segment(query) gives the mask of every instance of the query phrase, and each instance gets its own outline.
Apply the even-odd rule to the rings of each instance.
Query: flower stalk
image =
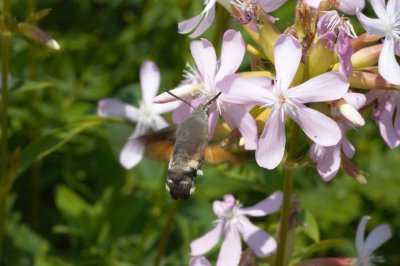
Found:
[[[282,211],[280,220],[279,231],[279,237],[277,253],[275,265],[283,266],[288,265],[290,254],[286,254],[288,241],[287,240],[288,226],[290,211],[290,206],[293,188],[293,169],[292,165],[294,161],[296,153],[296,148],[298,145],[299,138],[300,128],[296,123],[292,123],[292,130],[291,141],[286,161],[285,171],[284,172],[283,189],[284,199],[283,197]]]

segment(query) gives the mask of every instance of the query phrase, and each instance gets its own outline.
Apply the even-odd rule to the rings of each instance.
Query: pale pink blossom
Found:
[[[358,8],[359,9],[363,9],[365,5],[365,1],[363,0],[339,0],[339,10],[348,15],[355,15]],[[322,0],[303,0],[306,4],[315,9],[317,9]]]
[[[140,72],[140,79],[143,99],[140,103],[139,108],[133,106],[114,99],[104,99],[99,101],[97,111],[98,115],[103,117],[118,118],[124,118],[133,123],[136,123],[136,128],[122,149],[120,155],[120,162],[122,166],[128,169],[133,167],[141,161],[144,152],[145,144],[139,137],[144,135],[150,131],[155,131],[167,127],[168,124],[160,115],[164,113],[169,112],[177,108],[178,103],[158,104],[153,104],[153,99],[158,91],[160,82],[160,75],[157,67],[152,61],[145,61],[141,67]]]
[[[357,17],[367,32],[369,34],[384,37],[384,43],[379,57],[378,68],[380,75],[387,81],[396,85],[400,85],[400,66],[397,62],[396,55],[400,49],[400,1],[396,0],[389,0],[385,6],[385,0],[370,0],[372,7],[378,17],[377,19],[368,18],[359,11],[357,13]]]
[[[364,216],[361,220],[357,228],[356,236],[355,241],[358,255],[356,261],[356,266],[362,266],[373,265],[372,263],[375,261],[382,261],[382,259],[378,258],[373,255],[373,252],[386,242],[392,237],[392,233],[389,225],[385,224],[380,225],[374,229],[369,234],[366,239],[364,238],[367,221],[371,218],[368,216]]]
[[[285,132],[285,121],[287,116],[291,117],[302,129],[307,136],[316,143],[323,146],[332,146],[337,144],[341,138],[341,131],[335,121],[323,114],[304,105],[310,102],[318,102],[329,101],[339,99],[345,95],[349,86],[345,78],[342,74],[335,72],[328,72],[313,78],[302,84],[289,88],[299,66],[302,55],[302,47],[298,40],[289,35],[281,35],[277,40],[274,51],[274,59],[276,71],[276,78],[274,82],[261,82],[252,86],[247,86],[245,78],[237,77],[233,80],[231,86],[223,89],[223,98],[228,101],[240,104],[255,104],[272,109],[261,136],[258,143],[258,147],[256,153],[256,159],[259,165],[265,168],[272,169],[279,165],[284,155],[286,139]]]
[[[282,193],[277,191],[267,198],[251,207],[242,208],[239,202],[231,195],[226,195],[223,201],[214,201],[213,206],[214,213],[219,217],[215,223],[215,228],[203,236],[193,241],[190,246],[192,256],[198,257],[203,255],[209,251],[218,243],[220,238],[224,238],[216,264],[218,266],[227,266],[225,265],[235,266],[239,264],[242,249],[240,235],[241,235],[257,257],[266,257],[272,254],[276,249],[277,244],[274,238],[256,226],[252,224],[246,216],[260,217],[265,216],[276,211],[280,208],[282,201]],[[202,266],[207,264],[198,264]]]
[[[400,92],[396,91],[382,90],[372,90],[367,93],[367,104],[376,101],[375,108],[374,107],[373,117],[380,131],[381,136],[385,142],[390,148],[394,148],[400,146]]]
[[[211,266],[211,263],[203,256],[194,256],[196,257],[192,257],[189,263],[189,266]]]
[[[310,150],[310,158],[315,162],[317,166],[317,170],[319,174],[324,181],[330,181],[337,173],[340,167],[341,159],[341,151],[343,151],[343,155],[351,159],[354,155],[355,151],[355,147],[351,143],[346,136],[348,130],[352,128],[353,124],[349,121],[333,106],[331,109],[332,116],[339,126],[342,132],[342,137],[338,144],[331,146],[327,146],[325,147],[317,144],[313,144]],[[345,101],[353,106],[357,110],[363,106],[366,102],[366,97],[364,94],[356,93],[348,93],[343,97]]]
[[[191,73],[187,73],[188,79],[175,89],[171,90],[172,93],[191,102],[194,107],[204,103],[213,98],[220,92],[222,87],[229,87],[233,78],[243,59],[245,52],[245,46],[241,33],[233,30],[229,30],[224,33],[220,59],[218,62],[213,44],[204,39],[197,41],[193,41],[190,46],[191,50],[196,66]],[[238,104],[229,102],[221,95],[210,109],[209,120],[209,136],[212,136],[220,115],[222,115],[227,123],[232,129],[237,128],[243,136],[245,147],[247,149],[256,149],[257,143],[257,127],[253,117],[250,115],[245,106]],[[181,122],[189,116],[192,108],[183,102],[175,111],[173,115],[173,121],[177,123]],[[162,103],[172,101],[180,101],[165,92],[155,98],[153,102]],[[255,79],[249,79],[246,85],[250,87],[259,81]]]

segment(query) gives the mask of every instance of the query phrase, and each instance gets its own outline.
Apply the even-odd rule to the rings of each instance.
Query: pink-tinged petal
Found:
[[[242,214],[256,217],[265,216],[276,211],[281,207],[283,195],[281,191],[277,191],[265,199],[258,203],[250,207],[245,208],[241,208],[240,210]]]
[[[274,238],[272,237],[264,231],[259,228],[251,223],[247,218],[243,216],[240,220],[241,226],[240,231],[247,244],[249,245],[257,257],[266,257],[272,254],[276,250],[277,244]]]
[[[182,122],[187,118],[189,117],[193,109],[193,108],[188,105],[185,103],[181,103],[175,110],[173,113],[172,117],[172,121],[177,124],[181,123]]]
[[[153,102],[153,99],[157,93],[159,88],[160,82],[160,73],[158,67],[151,61],[145,61],[142,65],[140,71],[140,80],[142,92],[142,96],[145,103],[149,105]]]
[[[365,94],[366,98],[366,103],[361,107],[363,107],[370,104],[374,101],[376,100],[383,95],[386,91],[384,90],[370,90],[369,92]]]
[[[287,0],[272,0],[274,1],[268,0],[260,0],[258,4],[262,7],[265,12],[268,13],[272,12],[276,10],[284,4]]]
[[[203,256],[198,256],[191,258],[191,260],[189,262],[189,266],[211,266],[211,263]]]
[[[322,0],[304,0],[305,3],[311,7],[317,9],[321,1]]]
[[[235,266],[239,265],[241,254],[241,242],[239,232],[234,228],[229,228],[227,232],[225,234],[225,238],[221,246],[216,265],[219,266],[225,266],[230,265]]]
[[[129,169],[135,166],[140,162],[143,157],[145,146],[143,139],[139,138],[148,132],[148,128],[144,125],[140,123],[138,123],[134,132],[130,137],[122,149],[120,153],[120,163],[124,168]]]
[[[215,16],[215,6],[212,6],[209,12],[205,13],[205,15],[203,19],[198,25],[195,31],[190,35],[188,36],[191,38],[196,38],[202,34],[210,27],[214,20]],[[210,2],[212,2],[211,0]]]
[[[351,104],[354,108],[358,110],[362,107],[367,103],[367,98],[365,94],[360,93],[348,92],[343,98],[347,103]]]
[[[358,9],[362,10],[365,6],[365,1],[363,0],[340,0],[339,3],[339,9],[344,13],[348,15],[355,15]]]
[[[317,111],[299,104],[295,106],[295,110],[289,109],[287,113],[291,118],[297,122],[307,136],[316,143],[323,146],[331,146],[335,145],[339,142],[342,137],[341,131],[337,123],[327,116]]]
[[[386,25],[383,20],[377,19],[372,19],[364,15],[359,11],[357,11],[357,16],[360,22],[363,26],[366,31],[371,35],[377,35],[382,37],[385,36],[386,32]]]
[[[394,148],[400,145],[400,140],[394,128],[393,121],[393,117],[395,109],[395,104],[393,100],[393,98],[389,98],[382,103],[380,103],[379,110],[379,117],[377,123],[380,130],[381,135],[386,144],[391,148]]]
[[[232,75],[217,84],[219,89],[223,92],[219,99],[228,102],[238,104],[243,104],[252,106],[257,105],[264,105],[268,103],[272,104],[274,102],[275,96],[271,88],[272,84],[271,79],[267,77],[263,78],[259,77],[255,78],[246,78],[240,77],[236,75]],[[265,81],[264,85],[261,80]]]
[[[369,216],[363,216],[360,222],[359,223],[357,228],[355,241],[357,252],[358,255],[362,254],[364,250],[364,239],[366,226],[367,222],[372,218]]]
[[[208,127],[208,131],[209,139],[211,139],[214,133],[216,126],[218,122],[219,117],[219,113],[215,108],[209,115]]]
[[[399,94],[399,99],[397,101],[396,112],[396,116],[394,122],[394,128],[400,140],[400,96]]]
[[[352,144],[347,138],[348,137],[343,137],[341,144],[341,148],[342,148],[344,154],[350,159],[354,156],[355,152],[355,148]]]
[[[236,201],[234,197],[230,194],[228,194],[224,196],[224,201],[218,201],[218,200],[213,202],[213,210],[215,214],[219,217],[222,217],[225,213],[225,212],[230,210],[236,205]]]
[[[331,180],[337,173],[340,167],[340,161],[341,163],[340,154],[340,148],[339,144],[334,146],[324,147],[324,154],[322,158],[317,162],[317,170],[322,179],[327,182]]]
[[[371,5],[374,11],[378,17],[378,18],[382,20],[386,20],[388,18],[388,14],[387,14],[385,6],[384,1],[380,0],[370,0]]]
[[[198,238],[191,242],[190,247],[192,257],[193,256],[198,256],[202,255],[206,253],[214,247],[218,242],[221,236],[222,232],[222,224],[218,223],[215,228],[214,228],[210,231],[201,237]]]
[[[102,117],[115,118],[125,118],[130,120],[131,121],[136,122],[139,115],[139,112],[137,108],[133,106],[129,105],[117,100],[109,99],[104,99],[100,101],[99,101],[97,109],[97,114]]]
[[[175,102],[169,102],[161,104],[152,104],[151,108],[152,112],[153,112],[158,115],[173,111],[174,110],[178,108],[180,106],[181,102],[177,101],[173,101]]]
[[[229,30],[224,33],[223,39],[220,60],[220,64],[216,78],[216,82],[221,81],[225,77],[236,72],[240,65],[243,59],[245,52],[245,44],[240,32],[238,32],[233,30]]]
[[[299,66],[302,55],[302,49],[301,45],[298,40],[291,36],[286,34],[281,34],[278,38],[275,45],[274,52],[274,61],[276,72],[276,76],[280,86],[282,90],[286,90],[290,85],[294,77]]]
[[[281,161],[284,155],[286,138],[285,135],[285,117],[281,110],[277,108],[274,108],[271,113],[266,123],[263,131],[260,137],[257,150],[256,151],[256,160],[258,164],[262,167],[269,169],[273,169],[277,167]]]
[[[380,75],[387,81],[395,85],[400,85],[400,67],[396,60],[394,48],[394,41],[395,43],[394,37],[388,34],[385,39],[379,58],[378,67]]]
[[[349,87],[349,83],[347,81],[345,76],[337,72],[329,72],[320,75],[309,80],[299,85],[288,90],[288,96],[296,100],[296,102],[302,103],[315,102],[329,101],[339,99],[343,97],[346,93]]]
[[[380,225],[371,231],[367,238],[366,237],[364,248],[366,251],[371,253],[377,249],[383,244],[386,242],[392,237],[392,233],[390,228],[389,225],[383,224],[385,225]]]
[[[244,139],[245,149],[248,150],[255,150],[257,147],[257,141],[258,135],[257,126],[254,119],[250,114],[250,113],[245,110],[245,108],[239,105],[231,104],[224,104],[224,106],[222,114],[225,120],[228,124],[230,128],[237,128],[241,134]]]
[[[178,32],[181,34],[186,34],[194,30],[196,26],[197,26],[204,16],[204,13],[202,13],[188,20],[178,23]]]
[[[197,67],[200,73],[203,78],[206,88],[204,89],[208,90],[212,89],[214,84],[216,69],[216,54],[213,46],[208,40],[202,39],[203,40],[195,41],[191,42],[190,47],[192,55],[195,61]]]

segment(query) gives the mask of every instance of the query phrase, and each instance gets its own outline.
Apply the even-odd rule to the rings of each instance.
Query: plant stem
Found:
[[[170,230],[177,210],[178,202],[177,200],[174,200],[169,208],[167,216],[167,219],[166,224],[163,230],[160,242],[158,248],[155,260],[154,261],[154,266],[159,266],[160,262],[165,250],[166,245],[168,241]]]
[[[0,188],[0,260],[0,265],[2,261],[2,244],[3,240],[5,219],[6,203],[7,196],[8,192],[8,188],[7,171],[9,158],[8,157],[8,89],[9,55],[9,33],[8,29],[9,11],[9,0],[3,0],[3,15],[1,23],[2,24],[1,47],[2,71],[1,107],[1,144],[0,167],[0,184],[5,187]]]
[[[299,138],[299,127],[296,123],[292,123],[292,132],[290,145],[287,158],[284,172],[283,189],[283,194],[284,194],[282,210],[279,229],[279,238],[277,254],[275,265],[278,266],[284,266],[288,264],[288,259],[285,258],[290,254],[285,254],[286,252],[288,224],[289,220],[291,198],[292,194],[293,186],[293,170],[292,163],[295,157]]]

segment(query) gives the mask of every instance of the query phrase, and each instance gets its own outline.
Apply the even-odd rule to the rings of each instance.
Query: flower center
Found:
[[[260,29],[261,25],[260,19],[257,14],[257,12],[258,4],[256,0],[233,0],[232,4],[237,7],[239,8],[242,13],[243,14],[237,15],[235,15],[235,20],[242,24],[247,24],[251,22],[255,23]]]
[[[142,103],[141,101],[139,111],[140,112],[138,120],[139,122],[143,123],[149,127],[151,127],[155,126],[155,122],[153,118],[154,116],[154,114],[147,104],[146,105],[143,101]]]

